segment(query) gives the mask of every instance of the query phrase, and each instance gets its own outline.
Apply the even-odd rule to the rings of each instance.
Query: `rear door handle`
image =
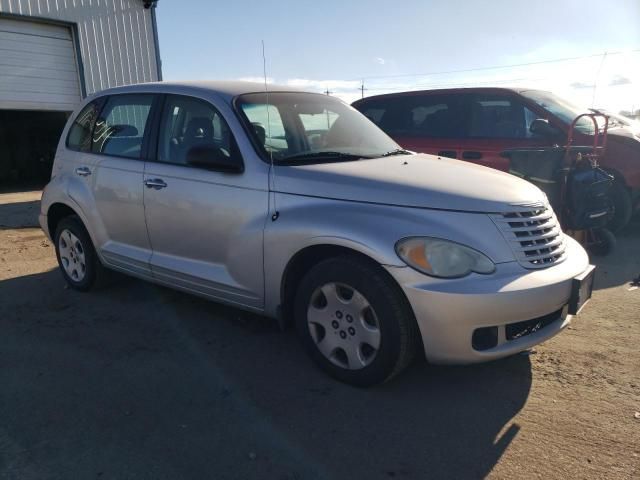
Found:
[[[462,158],[468,160],[474,160],[481,159],[482,157],[482,153],[478,151],[464,151],[462,155]]]
[[[144,181],[145,186],[148,188],[153,188],[157,190],[167,187],[167,184],[161,179],[156,178],[154,179],[148,179]]]
[[[74,170],[77,175],[85,177],[86,176],[91,175],[91,171],[88,167],[84,166],[82,167],[78,167]]]
[[[443,157],[456,159],[457,157],[457,152],[453,150],[442,150],[437,153],[438,156]]]

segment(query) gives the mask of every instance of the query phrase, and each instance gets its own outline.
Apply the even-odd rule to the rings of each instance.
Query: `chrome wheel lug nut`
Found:
[[[343,339],[345,339],[347,336],[346,332],[343,330],[341,330],[340,333],[340,337]]]
[[[335,312],[335,314],[336,318],[341,319],[342,319],[343,315],[343,313],[339,310]]]
[[[353,317],[351,315],[347,314],[346,317],[347,322],[352,323],[353,321]]]
[[[332,323],[332,327],[337,330],[339,327],[339,321],[338,323],[335,319]]]

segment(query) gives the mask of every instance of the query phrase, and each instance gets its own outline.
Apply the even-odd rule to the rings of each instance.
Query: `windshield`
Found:
[[[591,111],[603,113],[610,117],[609,124],[609,128],[619,126],[626,127],[632,131],[637,135],[640,131],[640,122],[634,120],[634,119],[627,117],[623,115],[617,114],[604,109],[590,109]]]
[[[236,104],[244,119],[255,142],[265,160],[283,164],[314,163],[379,157],[401,148],[381,130],[355,109],[330,96],[310,93],[270,92],[246,94],[238,97]]]
[[[590,113],[589,109],[583,109],[574,105],[567,101],[549,92],[529,90],[521,92],[522,95],[532,100],[540,106],[560,119],[568,126],[578,115],[585,113]],[[583,117],[576,124],[575,129],[581,133],[590,134],[594,134],[594,126],[591,118]],[[598,118],[599,127],[603,127],[604,119]]]

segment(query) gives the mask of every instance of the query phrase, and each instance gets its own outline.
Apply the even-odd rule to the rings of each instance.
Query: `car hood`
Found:
[[[505,211],[513,204],[525,204],[545,201],[545,196],[536,186],[509,174],[471,163],[423,154],[416,154],[364,160],[294,166],[275,166],[274,190],[282,193],[399,206],[487,213]]]
[[[622,138],[628,138],[640,141],[640,129],[629,126],[620,126],[618,127],[610,128],[608,131],[608,136],[615,138],[613,139]]]

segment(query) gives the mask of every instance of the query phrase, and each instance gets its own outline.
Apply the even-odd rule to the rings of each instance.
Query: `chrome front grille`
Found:
[[[554,212],[548,204],[540,204],[532,206],[515,206],[513,210],[505,213],[490,215],[493,220],[511,247],[519,263],[526,268],[531,269],[545,268],[565,260],[565,243],[564,236]]]

